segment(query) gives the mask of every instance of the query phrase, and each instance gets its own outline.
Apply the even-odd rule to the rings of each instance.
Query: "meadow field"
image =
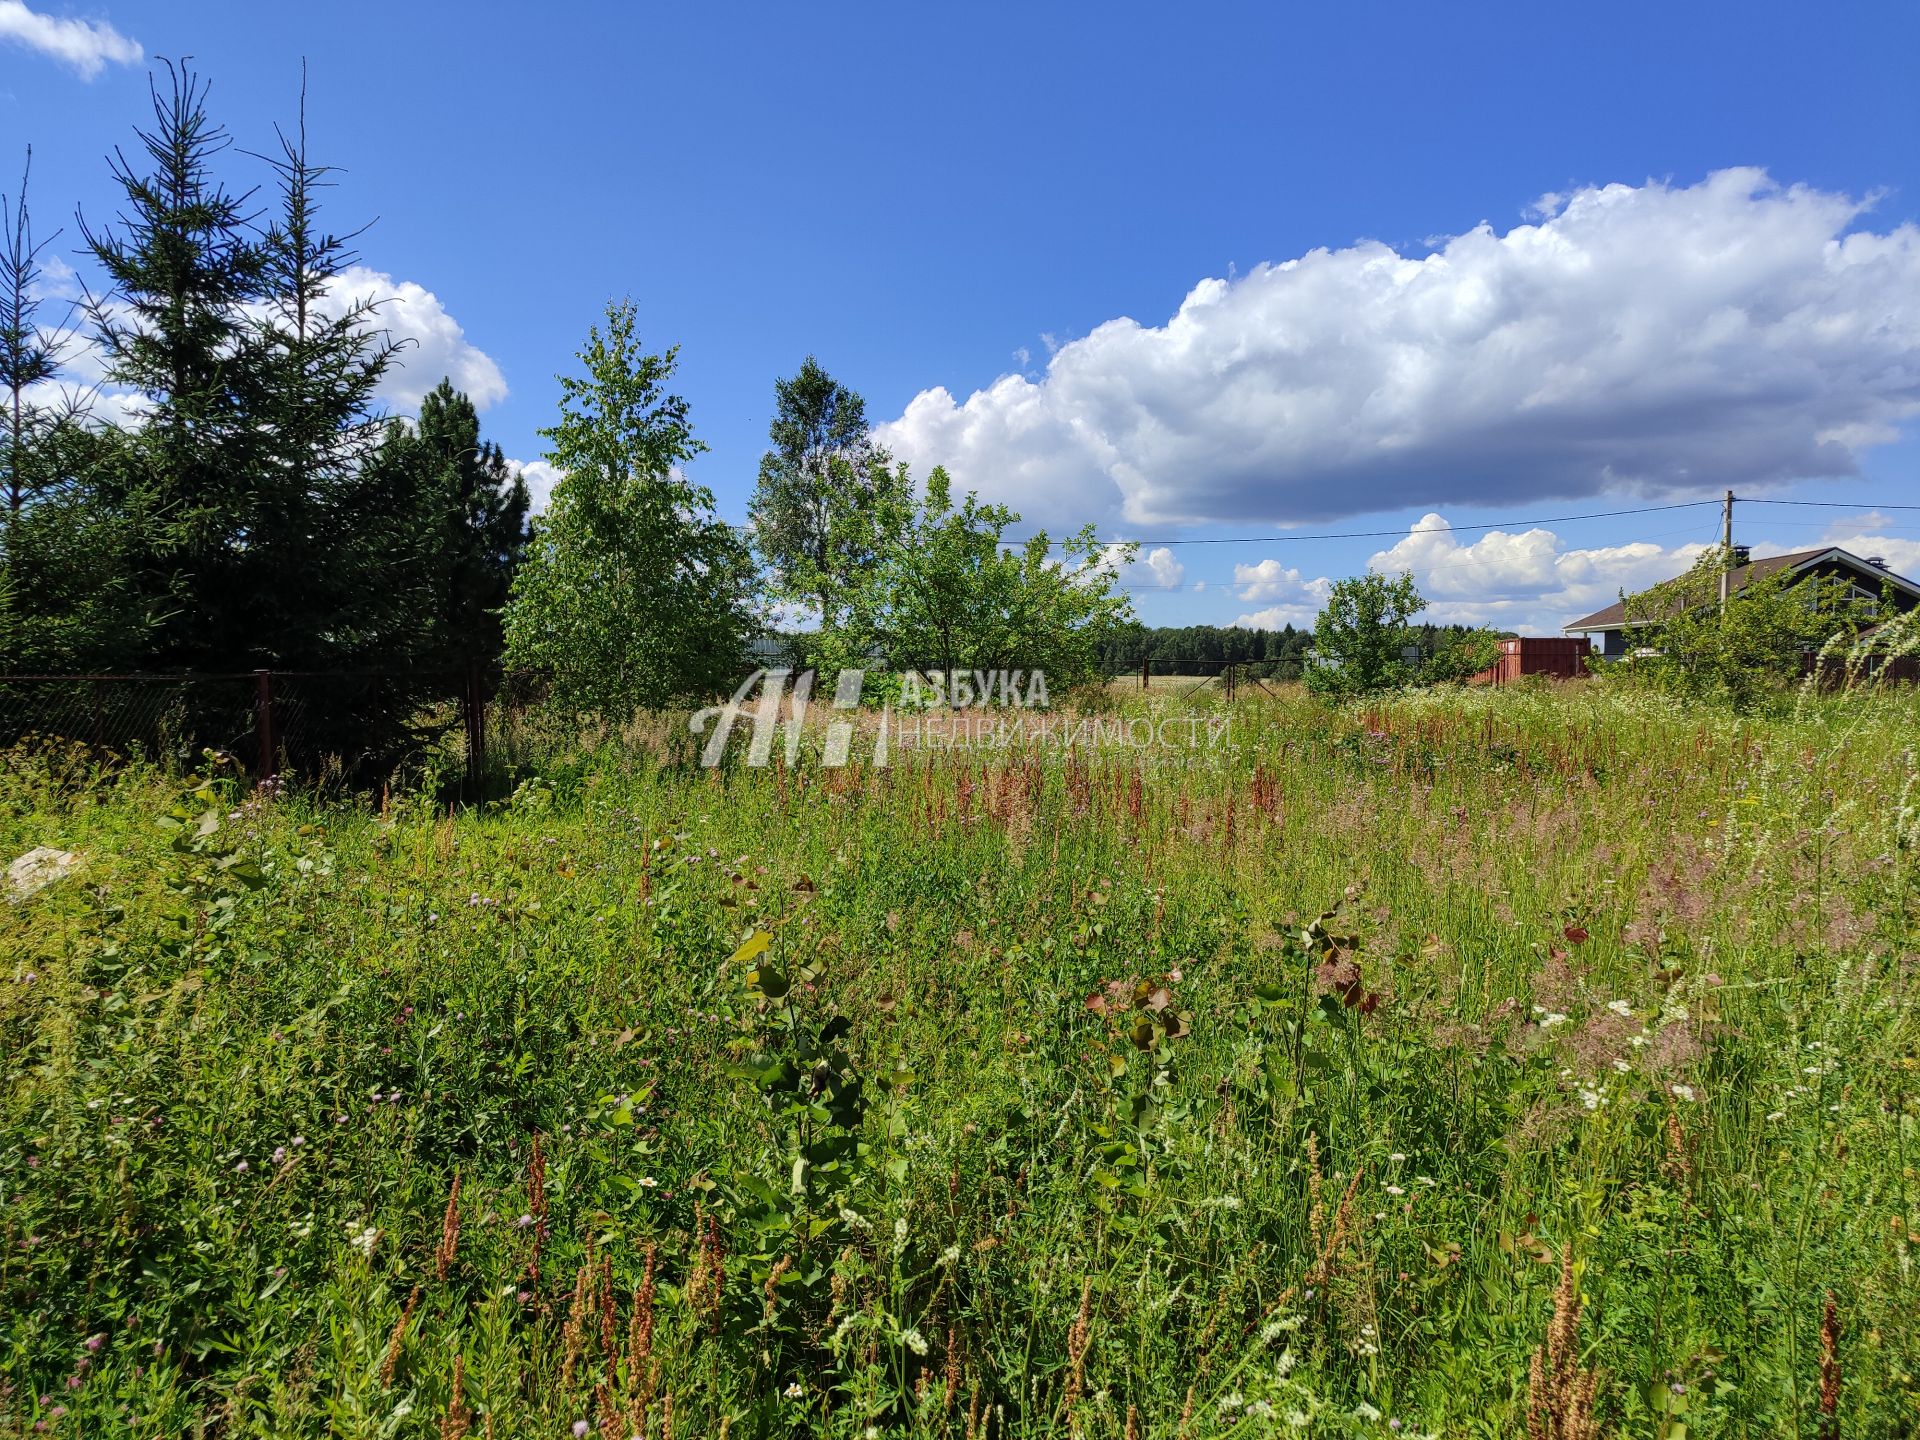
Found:
[[[46,845],[80,855],[75,873],[0,910],[0,1434],[90,1436],[912,1436],[954,1440],[1256,1436],[1898,1436],[1920,1429],[1920,1307],[1913,1270],[1920,1037],[1905,997],[1920,951],[1920,696],[1821,696],[1741,719],[1588,683],[1327,707],[1294,690],[1244,690],[1214,744],[924,751],[824,766],[698,768],[661,725],[619,741],[536,745],[495,804],[451,810],[425,787],[366,798],[97,764],[70,749],[17,749],[0,777],[0,861]],[[1221,700],[1114,692],[1121,719]]]

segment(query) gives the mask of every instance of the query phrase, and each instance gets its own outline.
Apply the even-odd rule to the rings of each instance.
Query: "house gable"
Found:
[[[1895,610],[1905,612],[1920,606],[1920,585],[1835,545],[1764,558],[1734,569],[1729,576],[1729,591],[1736,594],[1753,580],[1784,568],[1793,571],[1797,579],[1812,576],[1827,577],[1848,584],[1861,598],[1879,601],[1884,590],[1890,591]],[[1600,637],[1602,652],[1611,657],[1625,652],[1627,630],[1656,622],[1628,620],[1623,600],[1563,626],[1564,633],[1582,633]]]

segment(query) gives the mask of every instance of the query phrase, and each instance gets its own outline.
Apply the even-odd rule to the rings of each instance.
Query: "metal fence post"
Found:
[[[274,732],[274,708],[270,670],[257,668],[254,672],[256,685],[255,702],[256,736],[256,782],[263,783],[273,778],[277,772],[277,749]]]
[[[481,663],[476,659],[470,659],[467,670],[465,698],[467,780],[477,798],[484,766],[485,744],[485,709],[484,678]]]
[[[1141,687],[1144,691],[1150,688],[1150,657],[1142,657],[1140,674]]]

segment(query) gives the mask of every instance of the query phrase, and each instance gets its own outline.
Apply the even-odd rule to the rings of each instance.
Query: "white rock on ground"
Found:
[[[79,854],[43,846],[29,851],[11,862],[6,871],[6,895],[10,902],[17,903],[64,878],[80,867],[82,860]]]

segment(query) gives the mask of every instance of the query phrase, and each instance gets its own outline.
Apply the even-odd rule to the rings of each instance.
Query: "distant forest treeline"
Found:
[[[1277,630],[1208,625],[1152,627],[1138,623],[1116,628],[1102,649],[1101,664],[1108,675],[1137,672],[1143,659],[1158,665],[1189,667],[1196,674],[1228,664],[1249,666],[1252,674],[1265,678],[1300,679],[1313,639],[1312,630],[1285,626]],[[1410,626],[1410,633],[1425,655],[1432,655],[1441,638],[1464,634],[1473,627],[1429,624]]]

